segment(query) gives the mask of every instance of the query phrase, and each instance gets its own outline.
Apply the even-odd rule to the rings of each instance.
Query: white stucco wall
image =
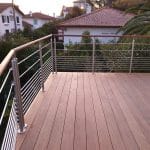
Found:
[[[15,28],[14,25],[14,20],[11,20],[9,17],[9,23],[3,23],[2,20],[2,16],[12,16],[13,14],[13,9],[10,7],[8,8],[1,13],[0,16],[0,36],[3,36],[6,32],[6,30],[9,30],[9,32],[13,32],[11,31]],[[23,30],[22,19],[22,14],[21,14],[17,11],[15,11],[16,18],[17,17],[19,17],[19,21],[21,22],[17,23],[17,29]]]
[[[73,27],[69,27],[64,30],[64,35],[82,35],[83,32],[88,31],[90,32],[90,35],[116,35],[116,34],[118,30],[118,28],[81,28],[83,27],[79,28],[79,27],[77,28]],[[68,44],[70,40],[72,43],[79,42],[81,41],[81,37],[80,37],[64,36],[64,44]],[[105,37],[101,38],[97,38],[102,42],[105,43],[112,41],[110,40],[115,40],[115,38],[111,37],[106,38],[108,37],[103,38]]]
[[[42,27],[44,24],[49,22],[49,20],[45,20],[36,18],[37,22],[37,24],[34,24],[34,18],[23,18],[23,20],[27,22],[33,26],[33,29],[36,29]]]

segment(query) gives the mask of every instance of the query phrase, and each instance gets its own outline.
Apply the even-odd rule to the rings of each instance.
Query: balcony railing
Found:
[[[59,41],[59,35],[49,35],[39,39],[23,45],[11,50],[7,56],[4,59],[0,65],[1,84],[0,91],[1,105],[0,126],[3,139],[1,139],[2,143],[1,149],[13,149],[15,146],[15,144],[17,133],[25,133],[27,125],[25,124],[24,117],[30,106],[34,100],[36,96],[40,90],[44,91],[44,83],[50,74],[57,73],[57,71],[73,71],[82,72],[80,71],[89,72],[130,72],[128,73],[137,72],[150,72],[150,37],[146,36],[95,36],[67,35],[63,36],[65,41]]]

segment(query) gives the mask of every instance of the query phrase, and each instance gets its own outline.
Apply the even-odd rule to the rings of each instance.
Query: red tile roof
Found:
[[[83,15],[72,19],[70,19],[59,24],[60,27],[119,27],[124,26],[126,22],[130,20],[130,19],[134,17],[134,15],[132,14],[126,14],[123,12],[122,11],[111,8],[103,8],[98,10],[91,12],[93,13]]]
[[[32,13],[32,15],[30,14],[25,15],[24,18],[34,18],[46,20],[54,20],[55,18],[48,15],[43,14],[39,12],[34,12],[36,13]]]
[[[10,7],[12,7],[12,3],[0,3],[0,13],[1,13],[6,9]],[[20,13],[23,15],[25,14],[20,10],[18,6],[15,5],[15,9]]]

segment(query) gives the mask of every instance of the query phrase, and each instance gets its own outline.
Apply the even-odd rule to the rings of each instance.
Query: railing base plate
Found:
[[[19,134],[24,134],[22,133],[26,132],[28,125],[26,123],[23,129],[23,130],[22,132],[19,128],[17,131]]]

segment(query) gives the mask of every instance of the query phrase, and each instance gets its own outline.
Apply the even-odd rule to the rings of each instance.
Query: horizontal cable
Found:
[[[25,90],[25,92],[26,93],[22,94],[23,102],[25,100],[32,91],[31,87],[30,89],[29,87],[26,92]],[[35,86],[34,87],[39,84],[40,86],[40,81],[38,82],[36,82],[31,85],[31,86]],[[38,80],[39,80],[39,79],[38,78]]]
[[[1,93],[9,77],[12,70],[12,68],[10,68],[6,76],[0,89],[0,93]]]
[[[13,103],[11,110],[7,126],[4,137],[2,145],[1,150],[9,149],[13,149],[15,145],[17,133],[17,127],[16,116],[14,108],[14,104]]]
[[[18,61],[18,65],[22,64],[24,62],[39,52],[39,50],[36,50],[36,51],[32,53],[32,54],[28,56],[24,59],[19,62]]]
[[[28,68],[25,72],[20,75],[20,79],[21,78],[29,71],[38,63],[39,63],[40,59],[38,59],[33,65]]]
[[[10,98],[12,91],[14,85],[12,83],[8,94],[4,108],[2,112],[2,114],[0,118],[0,126],[1,124],[5,113],[8,103],[8,102],[10,99]]]
[[[35,80],[25,92],[23,93],[22,94],[23,99],[24,99],[28,96],[29,95],[27,94],[32,92],[31,88],[38,84],[40,85],[40,79],[38,78],[39,79],[35,79]]]
[[[33,88],[32,92],[29,93],[26,98],[23,99],[23,107],[29,103],[30,100],[31,102],[31,98],[32,96],[36,91],[39,92],[40,87],[41,89],[40,85],[36,85],[34,89]]]
[[[43,58],[47,56],[50,52],[51,51],[47,51],[42,57]]]
[[[40,88],[41,89],[40,85],[37,85],[34,90],[30,93],[26,99],[24,99],[23,104],[23,109],[24,107],[24,106],[28,105],[30,101],[34,100],[32,98],[34,94],[35,93],[39,92]]]
[[[33,92],[31,96],[30,94],[30,98],[28,99],[28,103],[25,103],[23,107],[24,115],[28,109],[36,96],[40,90],[42,88],[38,87],[38,89]]]
[[[41,47],[41,49],[43,49],[51,45],[51,43],[47,43],[47,44]]]
[[[40,71],[40,69],[38,69],[33,75],[24,85],[21,89],[22,93],[25,89],[26,91],[26,89],[28,85],[29,83],[30,85],[30,83],[35,77],[36,76],[37,76]]]

